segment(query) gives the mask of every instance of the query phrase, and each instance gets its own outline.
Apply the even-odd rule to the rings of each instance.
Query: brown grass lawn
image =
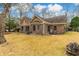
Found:
[[[24,55],[29,56],[33,56],[31,55],[36,56],[36,55],[39,56],[61,56],[66,55],[65,52],[65,46],[70,42],[71,42],[75,41],[79,43],[79,32],[67,32],[67,33],[60,35],[42,35],[44,36],[40,35],[28,35],[20,33],[16,33],[6,34],[5,37],[8,43],[9,44],[1,44],[0,47],[0,55],[16,55],[17,56],[18,55],[23,56]]]

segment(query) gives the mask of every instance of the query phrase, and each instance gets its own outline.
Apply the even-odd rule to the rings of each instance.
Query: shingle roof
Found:
[[[56,16],[51,18],[47,18],[43,20],[51,23],[66,23],[67,21],[67,19],[65,15],[59,15],[61,16]]]
[[[58,16],[55,16],[51,18],[47,18],[45,19],[39,16],[34,16],[38,18],[39,18],[44,21],[51,23],[66,23],[67,21],[66,15],[62,15]]]

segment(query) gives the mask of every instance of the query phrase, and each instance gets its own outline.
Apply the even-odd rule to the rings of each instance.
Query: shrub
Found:
[[[78,56],[79,54],[79,44],[75,42],[71,43],[69,43],[66,47],[66,51],[67,55],[76,56]]]

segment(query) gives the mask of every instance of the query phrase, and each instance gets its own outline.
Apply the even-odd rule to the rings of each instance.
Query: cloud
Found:
[[[61,5],[57,4],[51,5],[53,4],[49,4],[48,6],[48,10],[53,12],[57,12],[62,10],[63,8]]]
[[[74,3],[75,6],[79,6],[79,3]]]
[[[46,8],[46,7],[47,6],[38,4],[34,6],[34,10],[38,12],[42,12],[42,10]]]
[[[63,10],[63,6],[59,5],[59,4],[54,4],[54,5],[53,4],[48,4],[48,5],[41,5],[41,4],[37,4],[37,5],[35,5],[33,11],[38,14],[39,13],[40,16],[40,12],[41,14],[45,12],[46,15],[45,15],[46,17],[53,17],[53,16],[62,15],[61,12],[64,14],[64,12],[63,12],[64,10]],[[45,9],[46,9],[46,10]],[[62,10],[62,11],[61,10]],[[38,12],[38,13],[37,13]],[[54,12],[54,13],[53,13]]]

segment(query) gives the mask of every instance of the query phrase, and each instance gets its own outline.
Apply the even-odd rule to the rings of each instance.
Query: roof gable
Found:
[[[42,20],[44,19],[38,16],[34,16],[32,19],[31,23],[43,23],[44,20]]]
[[[29,25],[30,23],[30,19],[26,17],[22,17],[20,20],[20,25]]]

